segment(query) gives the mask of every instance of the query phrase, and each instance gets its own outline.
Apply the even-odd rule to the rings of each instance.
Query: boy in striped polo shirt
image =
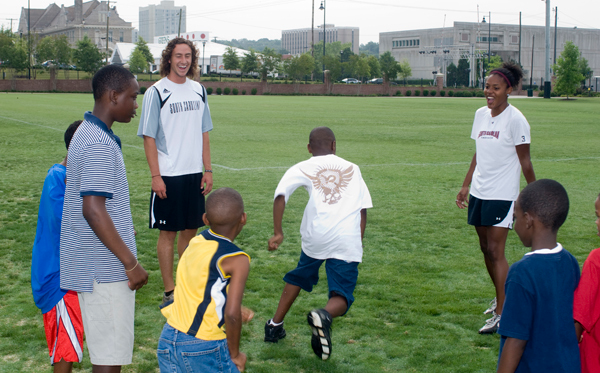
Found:
[[[67,178],[60,243],[60,288],[77,292],[81,309],[87,344],[94,371],[119,372],[121,365],[130,364],[132,359],[134,318],[135,292],[147,283],[148,274],[138,262],[130,205],[128,185],[120,140],[111,129],[114,122],[129,122],[135,115],[138,106],[136,100],[139,87],[133,75],[127,70],[118,66],[110,65],[98,70],[92,81],[95,104],[92,112],[86,112],[82,123],[73,138],[68,151]]]

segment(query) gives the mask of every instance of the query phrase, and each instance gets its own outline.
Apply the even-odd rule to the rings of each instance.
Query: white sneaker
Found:
[[[482,313],[485,314],[491,314],[496,311],[497,303],[496,296],[491,302],[490,300],[489,307]]]
[[[495,333],[498,329],[500,323],[501,315],[496,314],[494,310],[493,315],[493,317],[487,320],[486,319],[486,323],[479,331],[480,334],[491,334]]]

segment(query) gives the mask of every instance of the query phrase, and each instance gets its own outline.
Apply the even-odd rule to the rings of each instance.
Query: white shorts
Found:
[[[129,290],[128,281],[109,283],[98,283],[94,280],[94,288],[92,293],[78,293],[86,340],[91,362],[94,365],[118,366],[131,364],[133,351],[134,335],[135,291]]]

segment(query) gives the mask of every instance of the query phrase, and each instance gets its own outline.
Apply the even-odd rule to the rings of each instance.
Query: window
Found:
[[[477,38],[477,42],[488,42],[498,43],[499,41],[499,37],[497,36],[492,36],[490,37],[486,36],[482,36]]]
[[[511,43],[514,44],[518,44],[519,42],[519,36],[517,35],[512,35],[511,38]]]
[[[470,38],[468,37],[471,36],[467,33],[461,33],[461,41],[466,42],[468,42]]]

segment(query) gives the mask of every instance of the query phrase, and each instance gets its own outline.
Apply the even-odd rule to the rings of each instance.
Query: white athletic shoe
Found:
[[[500,323],[501,315],[496,314],[494,310],[493,315],[493,317],[487,320],[486,319],[486,323],[479,331],[480,334],[491,334],[495,333],[498,329]]]
[[[491,302],[490,300],[489,307],[482,313],[485,314],[491,314],[496,311],[497,303],[496,296]]]

